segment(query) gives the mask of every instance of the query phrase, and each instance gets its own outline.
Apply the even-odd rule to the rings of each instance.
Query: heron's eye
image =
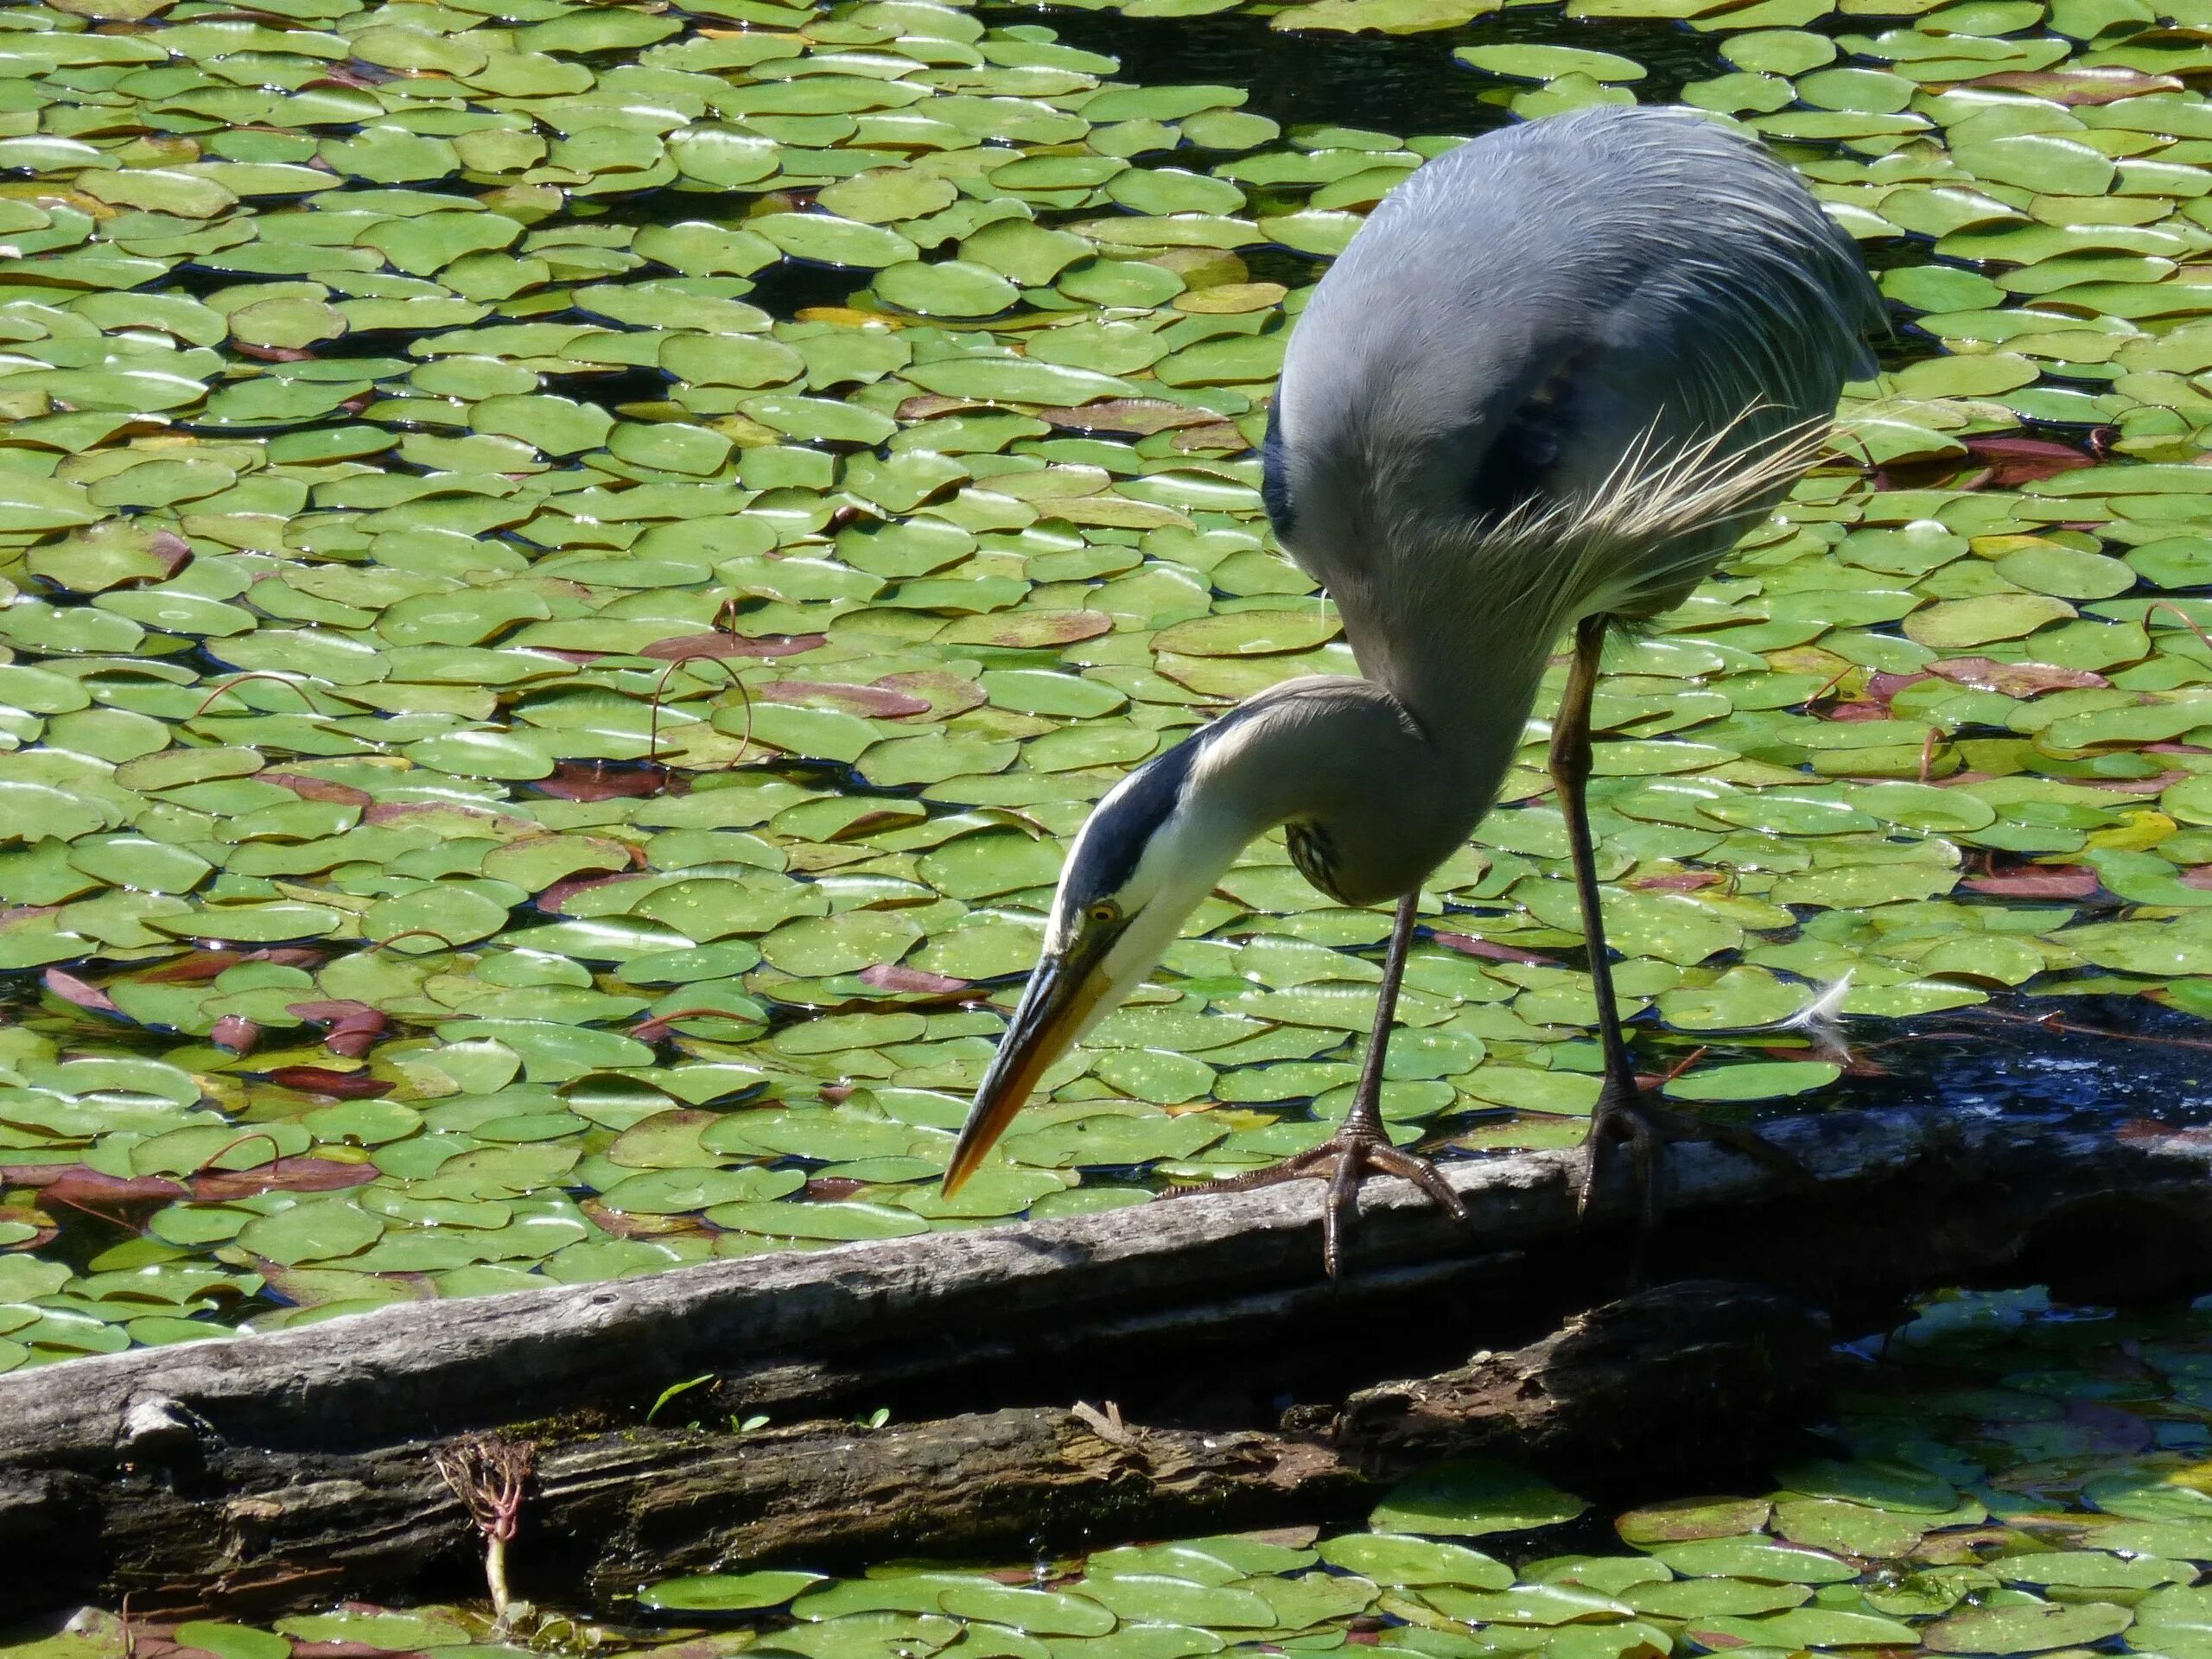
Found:
[[[1117,922],[1122,915],[1119,907],[1110,900],[1101,900],[1086,906],[1086,917],[1093,925],[1106,925]]]

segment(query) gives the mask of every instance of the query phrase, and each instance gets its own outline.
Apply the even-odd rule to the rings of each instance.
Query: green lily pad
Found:
[[[1855,1567],[1823,1551],[1777,1543],[1758,1537],[1723,1537],[1649,1544],[1650,1552],[1676,1573],[1693,1577],[1728,1577],[1758,1582],[1817,1585],[1846,1582],[1858,1575]]]
[[[1940,1653],[2003,1655],[2037,1653],[2094,1643],[2126,1629],[2134,1617],[2126,1607],[2094,1602],[2061,1604],[2031,1602],[1967,1609],[1954,1612],[1926,1628],[1921,1639],[1929,1649]]]
[[[1586,1502],[1506,1464],[1459,1460],[1401,1481],[1381,1502],[1369,1519],[1376,1531],[1451,1537],[1522,1531],[1571,1520],[1588,1508]]]
[[[1632,59],[1587,48],[1529,43],[1459,48],[1452,54],[1457,60],[1475,69],[1503,77],[1541,82],[1568,74],[1581,74],[1601,83],[1631,82],[1644,78],[1645,68]]]
[[[1079,1594],[1105,1609],[1109,1617],[1139,1624],[1187,1624],[1214,1630],[1267,1629],[1278,1623],[1271,1603],[1253,1591],[1228,1586],[1201,1585],[1165,1575],[1140,1573],[1084,1579]]]
[[[824,1581],[821,1574],[791,1571],[758,1571],[738,1573],[713,1573],[665,1580],[645,1586],[638,1592],[640,1605],[655,1610],[730,1611],[755,1610],[781,1605],[811,1586]]]
[[[1116,1627],[1116,1615],[1084,1595],[1005,1586],[978,1580],[947,1586],[937,1599],[940,1610],[956,1617],[988,1621],[1039,1636],[1102,1636]]]
[[[929,263],[916,260],[888,267],[875,283],[876,292],[887,303],[925,315],[969,318],[994,316],[1016,302],[1020,292],[1015,284],[987,266],[956,259]]]

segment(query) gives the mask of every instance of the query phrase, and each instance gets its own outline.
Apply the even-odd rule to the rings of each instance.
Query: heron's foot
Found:
[[[1608,1147],[1624,1141],[1628,1147],[1640,1229],[1648,1235],[1656,1226],[1660,1149],[1667,1144],[1690,1141],[1719,1145],[1736,1152],[1798,1186],[1810,1186],[1812,1176],[1799,1160],[1749,1128],[1707,1122],[1658,1104],[1655,1091],[1643,1090],[1629,1082],[1608,1079],[1594,1109],[1586,1141],[1586,1161],[1578,1202],[1578,1211],[1586,1217],[1593,1205]]]
[[[1325,1270],[1332,1279],[1339,1275],[1343,1238],[1357,1211],[1357,1197],[1362,1183],[1370,1173],[1394,1176],[1411,1183],[1463,1226],[1471,1219],[1459,1197],[1432,1160],[1394,1147],[1382,1130],[1350,1122],[1324,1142],[1271,1166],[1198,1186],[1178,1190],[1178,1195],[1254,1190],[1300,1179],[1315,1179],[1327,1183],[1323,1210]]]

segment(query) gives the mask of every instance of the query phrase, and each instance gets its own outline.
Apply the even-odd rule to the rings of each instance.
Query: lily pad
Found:
[[[1370,1515],[1370,1524],[1379,1532],[1452,1537],[1524,1531],[1573,1519],[1587,1508],[1586,1502],[1509,1465],[1462,1460],[1446,1464],[1398,1483]]]

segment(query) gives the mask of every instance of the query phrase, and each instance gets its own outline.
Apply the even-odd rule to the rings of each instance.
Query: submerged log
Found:
[[[1640,1294],[1582,1315],[1535,1344],[1478,1357],[1446,1374],[1358,1389],[1336,1408],[1300,1408],[1266,1427],[1204,1427],[1138,1422],[1108,1404],[1015,1408],[876,1428],[817,1421],[751,1433],[642,1428],[541,1440],[507,1570],[518,1592],[574,1605],[578,1584],[603,1608],[654,1577],[737,1563],[833,1564],[918,1553],[1025,1558],[1039,1547],[1302,1520],[1369,1505],[1396,1474],[1440,1458],[1510,1452],[1568,1480],[1674,1478],[1758,1457],[1784,1436],[1820,1397],[1828,1361],[1825,1325],[1795,1303],[1763,1290],[1700,1281]],[[188,1469],[141,1466],[118,1479],[70,1482],[79,1526],[11,1547],[11,1569],[47,1589],[168,1612],[232,1611],[467,1584],[479,1550],[467,1510],[438,1471],[435,1446],[416,1443],[343,1456],[213,1446]]]

